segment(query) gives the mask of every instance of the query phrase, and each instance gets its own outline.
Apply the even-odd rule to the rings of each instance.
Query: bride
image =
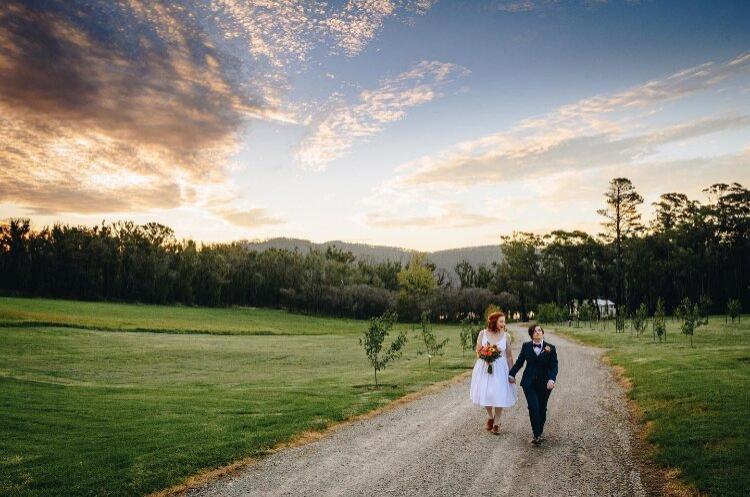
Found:
[[[500,311],[489,314],[487,322],[487,328],[479,333],[476,345],[477,360],[472,373],[470,392],[470,399],[475,404],[484,407],[489,415],[485,428],[495,434],[499,434],[500,430],[499,420],[503,408],[511,407],[517,402],[517,394],[513,385],[509,382],[508,373],[513,364],[512,350],[510,346],[511,336],[506,331],[505,315]],[[488,372],[488,363],[479,357],[479,350],[486,345],[496,345],[501,354],[493,363],[492,373]]]

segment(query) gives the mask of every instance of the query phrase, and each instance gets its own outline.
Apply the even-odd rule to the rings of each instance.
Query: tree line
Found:
[[[278,308],[324,315],[366,318],[396,311],[400,319],[418,321],[425,310],[448,321],[460,313],[474,311],[479,315],[490,302],[501,302],[509,307],[516,303],[508,293],[497,295],[485,288],[456,288],[449,285],[441,272],[420,253],[407,264],[396,261],[374,262],[358,259],[350,252],[333,247],[305,252],[272,248],[260,251],[248,250],[241,242],[201,245],[192,240],[177,240],[172,229],[156,222],[139,225],[132,222],[105,223],[92,227],[57,224],[36,231],[31,229],[29,219],[12,218],[0,225],[0,290],[7,294],[74,299],[211,306],[237,305]]]
[[[436,320],[459,321],[468,315],[481,316],[490,304],[525,317],[547,302],[569,309],[572,302],[598,297],[611,299],[631,313],[643,302],[652,311],[661,297],[668,312],[675,309],[684,298],[709,301],[713,311],[723,310],[729,300],[736,299],[746,308],[750,300],[750,192],[739,184],[715,184],[705,190],[710,200],[704,204],[679,193],[664,193],[654,205],[654,218],[646,223],[637,210],[644,200],[627,178],[614,178],[605,194],[602,233],[597,236],[580,231],[557,230],[543,235],[518,231],[501,238],[503,261],[489,265],[473,266],[464,260],[454,268],[459,280],[453,283],[423,254],[415,254],[407,265],[399,261],[371,262],[334,247],[306,252],[284,249],[250,250],[240,242],[200,245],[192,240],[177,240],[171,228],[157,223],[118,222],[90,227],[59,224],[32,231],[29,218],[14,218],[0,224],[0,291],[11,294],[75,299],[213,306],[237,305],[280,308],[325,315],[366,318],[396,311],[399,319],[418,322],[426,311]]]
[[[570,315],[574,303],[598,297],[614,301],[625,313],[632,314],[642,303],[653,313],[660,297],[668,312],[674,312],[685,298],[698,302],[710,312],[725,312],[731,302],[746,309],[750,301],[750,192],[738,183],[712,185],[704,190],[709,200],[703,204],[681,193],[664,193],[653,203],[654,213],[652,220],[644,221],[638,211],[644,200],[628,178],[614,178],[604,195],[606,204],[598,212],[602,217],[602,231],[597,237],[581,231],[556,230],[542,235],[521,231],[502,237],[503,259],[498,265],[475,267],[462,262],[455,268],[462,286],[479,286],[495,290],[504,289],[518,298],[520,312],[525,315],[552,303]]]

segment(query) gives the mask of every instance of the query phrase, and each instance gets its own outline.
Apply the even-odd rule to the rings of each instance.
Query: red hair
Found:
[[[497,331],[497,322],[500,317],[505,317],[505,314],[501,311],[497,311],[490,314],[487,319],[487,328],[491,331]]]

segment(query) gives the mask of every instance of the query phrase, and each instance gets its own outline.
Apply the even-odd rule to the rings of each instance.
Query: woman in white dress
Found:
[[[512,350],[510,346],[511,336],[506,330],[505,315],[501,312],[493,312],[488,317],[487,329],[480,331],[476,345],[477,360],[473,370],[470,391],[470,399],[474,404],[484,407],[488,414],[489,418],[486,422],[486,429],[498,435],[500,431],[500,425],[499,421],[503,408],[512,407],[517,402],[517,393],[514,385],[509,382],[508,373],[513,364]],[[487,362],[478,357],[481,347],[489,344],[496,345],[502,355],[493,362],[493,371],[489,374]]]

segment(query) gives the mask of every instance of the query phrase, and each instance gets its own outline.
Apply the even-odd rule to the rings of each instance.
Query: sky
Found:
[[[601,232],[603,194],[611,178],[627,176],[644,198],[642,213],[646,221],[659,194],[677,191],[704,202],[703,189],[717,182],[750,184],[750,1],[570,0],[344,0],[73,1],[5,1],[0,4],[0,218],[29,217],[36,228],[58,222],[89,225],[120,220],[155,221],[174,228],[176,236],[208,243],[287,236],[319,241],[338,240],[430,250],[497,243],[512,231],[548,232],[555,229]]]

